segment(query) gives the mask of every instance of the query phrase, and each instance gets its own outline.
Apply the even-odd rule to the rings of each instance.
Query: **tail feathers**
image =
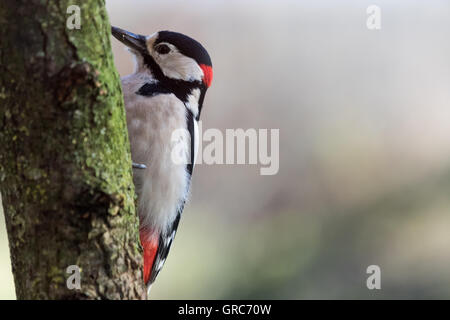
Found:
[[[144,281],[147,286],[148,294],[150,291],[151,285],[155,280],[163,266],[170,250],[172,242],[173,242],[180,219],[181,213],[181,209],[177,215],[176,219],[172,223],[170,229],[160,232],[152,232],[142,228],[140,231],[140,239],[143,247],[144,265]]]

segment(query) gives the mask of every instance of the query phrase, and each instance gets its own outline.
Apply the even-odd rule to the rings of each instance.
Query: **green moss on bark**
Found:
[[[95,0],[81,1],[81,29],[66,29],[67,9],[71,1],[33,1],[3,0],[0,6],[0,21],[3,26],[0,30],[0,140],[0,189],[2,193],[17,294],[17,298],[34,299],[90,298],[127,299],[141,298],[145,296],[141,272],[141,258],[138,241],[138,220],[135,213],[130,154],[120,82],[113,63],[110,42],[110,27],[103,1]],[[66,267],[74,264],[82,268],[81,290],[69,290],[66,286]]]

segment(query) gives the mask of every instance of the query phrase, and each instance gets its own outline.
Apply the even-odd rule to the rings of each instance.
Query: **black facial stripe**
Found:
[[[166,77],[159,66],[152,57],[148,54],[143,54],[144,59],[144,63],[149,67],[155,77],[159,81],[158,85],[166,90],[171,93],[176,94],[177,98],[186,103],[188,99],[188,97],[191,93],[193,89],[200,89],[201,92],[206,90],[205,86],[202,82],[198,81],[186,81],[178,79],[174,79]]]
[[[145,66],[146,64],[148,68],[149,67],[156,79],[160,80],[166,77],[160,67],[153,58],[148,52],[143,52],[142,55],[144,60]]]
[[[136,94],[144,96],[154,96],[160,94],[170,94],[171,92],[166,88],[162,86],[158,83],[145,83],[136,93]]]
[[[173,45],[183,54],[197,61],[198,64],[204,64],[210,66],[212,66],[211,60],[205,48],[197,41],[183,34],[175,32],[167,31],[160,31],[156,40],[155,44],[162,42],[167,42]]]

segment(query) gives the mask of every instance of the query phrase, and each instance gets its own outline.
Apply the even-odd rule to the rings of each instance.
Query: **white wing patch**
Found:
[[[199,148],[199,133],[198,122],[193,117],[192,121],[194,122],[194,160],[193,167],[197,162],[197,156]]]

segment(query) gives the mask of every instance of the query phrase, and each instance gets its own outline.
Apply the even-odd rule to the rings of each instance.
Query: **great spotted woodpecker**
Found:
[[[210,87],[213,76],[211,59],[203,46],[195,40],[183,34],[169,31],[160,31],[148,36],[134,34],[112,26],[112,35],[126,45],[135,58],[135,69],[133,73],[121,79],[125,104],[127,121],[133,164],[133,177],[138,197],[138,210],[140,221],[140,238],[144,253],[144,280],[148,287],[148,291],[164,264],[173,241],[188,194],[198,145],[198,123],[206,91]],[[190,134],[181,139],[186,151],[183,155],[186,161],[182,163],[173,160],[173,149],[174,145],[173,132],[179,129],[186,129]]]

